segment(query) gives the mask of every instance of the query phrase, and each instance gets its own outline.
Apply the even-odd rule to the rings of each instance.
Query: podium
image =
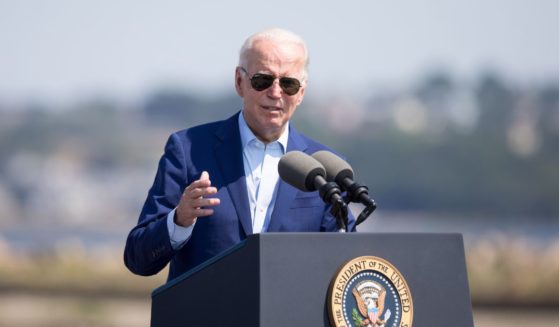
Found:
[[[448,326],[473,326],[473,321],[462,236],[458,234],[432,234],[398,233],[389,234],[361,233],[266,233],[252,235],[236,246],[162,286],[152,292],[151,326],[211,326],[215,325],[244,326],[331,326],[329,303],[332,294],[329,290],[336,275],[346,263],[357,257],[370,256],[383,259],[392,264],[406,280],[413,303],[413,321],[411,326],[427,327]],[[385,327],[392,326],[398,317],[393,314]],[[395,326],[402,327],[406,325],[403,321]],[[346,298],[353,299],[350,293]]]

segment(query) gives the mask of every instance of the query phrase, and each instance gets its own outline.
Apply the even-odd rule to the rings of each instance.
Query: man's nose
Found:
[[[268,89],[268,96],[270,96],[272,98],[280,98],[282,95],[283,91],[280,86],[279,80],[277,77],[272,84]]]

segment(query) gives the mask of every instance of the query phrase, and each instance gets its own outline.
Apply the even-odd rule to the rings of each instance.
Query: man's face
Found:
[[[304,76],[304,51],[301,46],[289,43],[278,44],[267,40],[259,40],[254,43],[253,49],[248,55],[248,64],[245,68],[248,74],[237,67],[235,81],[237,93],[243,98],[244,110],[244,117],[248,125],[256,136],[263,141],[268,142],[274,141],[280,136],[289,120],[303,99],[306,84],[303,80]],[[288,95],[280,88],[279,79],[275,79],[271,87],[261,91],[254,90],[251,85],[250,77],[257,73],[271,74],[276,77],[290,77],[297,78],[302,85],[298,93],[292,96]]]

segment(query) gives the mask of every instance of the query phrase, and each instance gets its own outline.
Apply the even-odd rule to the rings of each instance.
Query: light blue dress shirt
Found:
[[[243,152],[243,162],[252,222],[253,233],[265,232],[267,230],[274,207],[278,189],[279,175],[277,167],[281,156],[286,152],[289,132],[288,122],[284,131],[276,141],[265,144],[257,138],[247,125],[242,112],[239,116],[239,126],[241,141]],[[175,208],[167,215],[167,226],[171,242],[173,249],[178,250],[187,242],[191,235],[194,225],[187,227],[178,226],[174,222]]]
[[[275,204],[279,178],[278,167],[278,163],[280,159],[285,153],[287,146],[289,126],[287,125],[283,132],[277,140],[266,144],[259,140],[250,129],[244,119],[243,115],[239,115],[239,123],[243,156],[244,168],[252,221],[253,233],[266,232]]]

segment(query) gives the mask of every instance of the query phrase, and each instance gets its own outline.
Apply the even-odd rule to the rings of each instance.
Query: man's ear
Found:
[[[240,67],[237,67],[235,71],[235,88],[237,92],[237,93],[241,98],[245,95],[244,94],[242,86],[243,79],[242,78]]]

